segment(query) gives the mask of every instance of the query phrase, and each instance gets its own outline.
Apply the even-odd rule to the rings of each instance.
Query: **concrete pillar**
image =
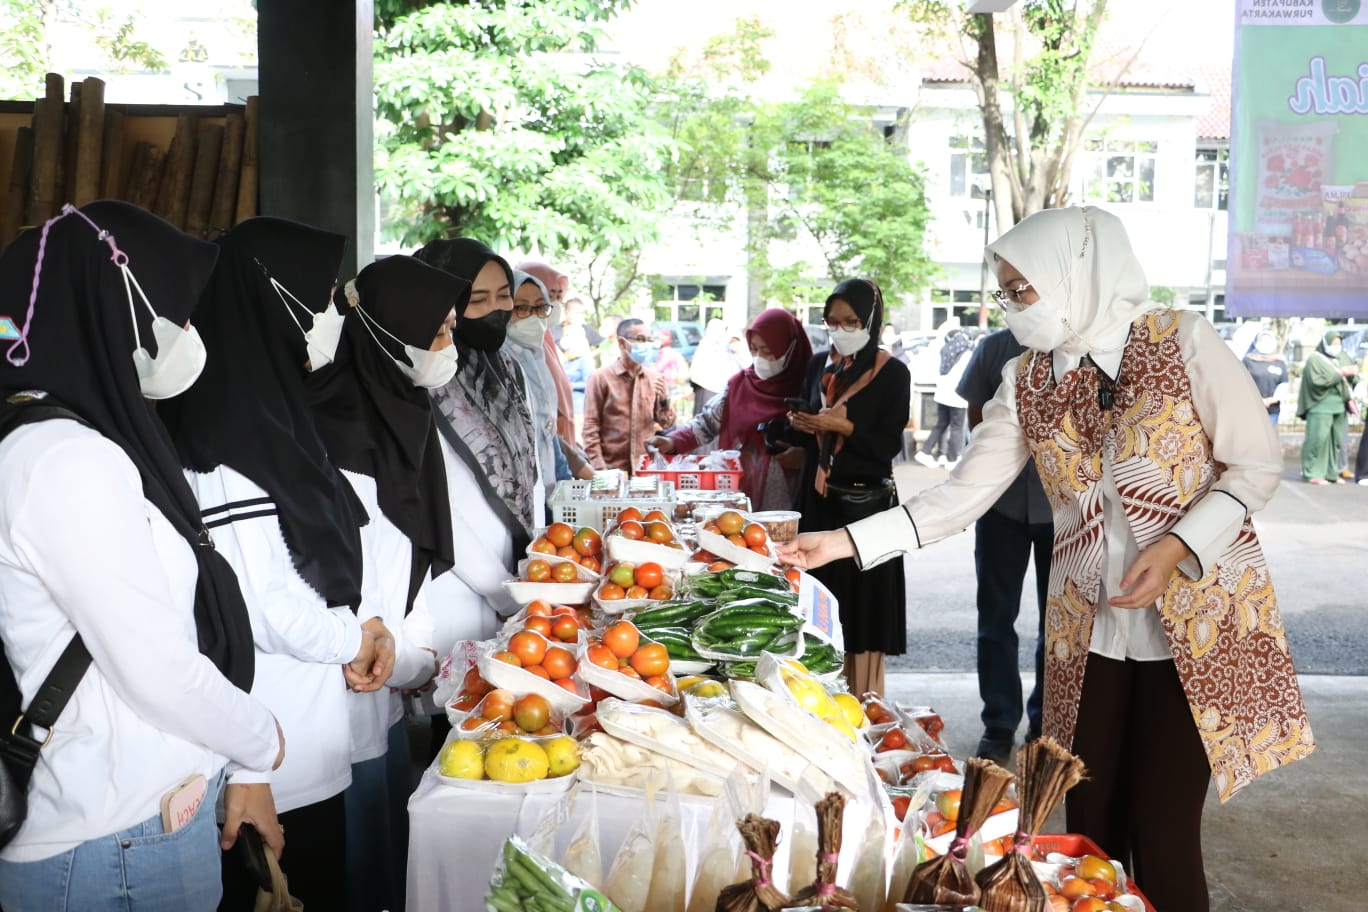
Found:
[[[260,212],[291,219],[346,235],[349,240],[340,278],[348,278],[372,260],[376,219],[373,168],[372,39],[374,27],[372,0],[319,3],[314,0],[271,0],[258,6],[260,125],[259,130]]]

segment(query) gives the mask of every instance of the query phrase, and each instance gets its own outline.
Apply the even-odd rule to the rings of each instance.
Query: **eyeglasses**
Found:
[[[857,331],[863,327],[862,322],[857,318],[852,318],[844,321],[833,321],[830,319],[823,319],[824,325],[830,330],[838,330]]]
[[[630,343],[652,343],[654,340],[649,336],[624,336],[623,338]]]
[[[552,310],[551,305],[544,303],[537,305],[515,304],[512,309],[513,315],[520,319],[533,315],[542,318],[549,316]]]
[[[991,295],[998,305],[1005,310],[1018,311],[1029,305],[1023,305],[1022,297],[1027,291],[1032,289],[1032,285],[1028,283],[1023,283],[1014,288],[994,290]]]

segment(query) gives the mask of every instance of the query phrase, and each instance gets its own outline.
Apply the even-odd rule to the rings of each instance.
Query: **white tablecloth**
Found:
[[[546,813],[568,798],[564,795],[487,794],[447,786],[429,769],[409,802],[410,834],[407,879],[407,912],[473,912],[484,908],[483,897],[505,839],[515,833],[525,838],[535,830]],[[643,816],[643,800],[599,792],[597,798],[601,850],[605,877],[629,829]],[[687,850],[690,884],[696,872],[698,858],[717,799],[685,795],[680,797],[683,836]],[[850,877],[862,838],[875,807],[871,798],[848,803],[844,820],[845,837],[840,865],[842,884]],[[788,872],[788,836],[792,831],[795,808],[793,795],[775,786],[764,814],[781,823],[781,841],[775,860],[775,872]],[[556,861],[560,858],[580,819],[589,812],[588,786],[583,784],[571,820],[557,834]]]

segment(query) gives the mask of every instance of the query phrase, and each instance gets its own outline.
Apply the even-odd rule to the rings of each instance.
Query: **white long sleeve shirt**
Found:
[[[1276,490],[1282,469],[1281,449],[1250,376],[1206,320],[1195,314],[1183,313],[1178,327],[1180,348],[1190,382],[1194,407],[1212,444],[1212,457],[1226,468],[1210,490],[1171,529],[1193,553],[1178,566],[1190,579],[1199,579],[1233,542],[1247,514],[1263,508]],[[994,399],[985,405],[984,418],[947,481],[916,496],[902,506],[848,526],[861,567],[868,567],[959,532],[988,510],[1031,457],[1016,411],[1017,358],[1004,366],[1003,381]],[[1120,582],[1138,556],[1138,545],[1124,513],[1110,459],[1103,458],[1104,572],[1089,651],[1112,659],[1163,660],[1172,658],[1156,608],[1124,609],[1108,605],[1108,598],[1122,594]],[[1092,356],[1101,369],[1115,379],[1120,368],[1122,351]],[[1067,358],[1056,354],[1054,368],[1057,378],[1072,365]]]
[[[186,473],[216,545],[238,577],[251,618],[256,654],[256,675],[251,693],[271,709],[285,732],[289,749],[281,768],[267,775],[241,771],[230,777],[232,782],[269,781],[278,812],[309,806],[339,793],[351,783],[350,726],[346,683],[340,666],[356,657],[363,639],[360,623],[348,607],[329,609],[325,600],[296,571],[270,496],[257,484],[229,467],[221,466],[209,474]]]
[[[394,668],[386,687],[370,693],[350,692],[348,697],[351,725],[351,763],[356,764],[382,756],[386,752],[388,731],[403,715],[402,698],[392,688],[414,687],[425,683],[434,673],[433,623],[426,604],[426,584],[419,592],[412,611],[405,617],[412,551],[409,539],[385,517],[379,506],[376,483],[372,477],[348,471],[344,471],[371,520],[362,530],[363,556],[363,598],[358,617],[362,623],[377,616],[394,636],[396,657]]]
[[[17,428],[0,445],[0,632],[26,706],[77,630],[94,659],[57,721],[50,743],[42,750],[28,790],[28,819],[0,856],[16,863],[50,858],[87,840],[122,830],[159,813],[161,798],[187,776],[200,773],[211,779],[230,761],[252,770],[269,770],[280,748],[274,719],[266,707],[230,683],[198,649],[193,608],[198,569],[191,547],[144,495],[138,471],[119,447],[95,431],[72,421],[53,419]]]

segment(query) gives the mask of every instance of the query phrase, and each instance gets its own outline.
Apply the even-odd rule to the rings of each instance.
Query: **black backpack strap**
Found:
[[[80,635],[76,632],[39,688],[27,710],[20,712],[6,731],[0,726],[0,756],[21,788],[27,784],[42,748],[51,740],[53,727],[91,663],[91,657]],[[87,424],[78,414],[54,402],[23,396],[11,396],[0,405],[0,441],[19,426],[39,421],[63,418]],[[10,705],[18,705],[18,687],[0,649],[0,663],[5,687],[13,687],[16,696]],[[34,727],[47,730],[41,742],[31,735]]]

